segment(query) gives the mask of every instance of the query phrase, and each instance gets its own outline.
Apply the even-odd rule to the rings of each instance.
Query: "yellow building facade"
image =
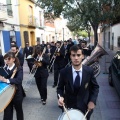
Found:
[[[28,42],[29,42],[30,46],[32,46],[36,44],[36,37],[35,33],[36,25],[36,18],[34,17],[35,7],[35,3],[31,0],[19,0],[19,14],[20,28],[21,38],[22,48],[25,47],[25,43]]]

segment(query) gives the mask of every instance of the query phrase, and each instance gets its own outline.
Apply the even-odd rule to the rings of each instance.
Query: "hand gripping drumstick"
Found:
[[[63,105],[64,110],[67,115],[68,119],[70,120],[70,118],[68,114],[67,110],[64,104]],[[58,94],[59,99],[60,98],[60,94]]]
[[[84,120],[85,119],[87,115],[90,110],[87,110],[86,114],[85,115],[82,120]]]

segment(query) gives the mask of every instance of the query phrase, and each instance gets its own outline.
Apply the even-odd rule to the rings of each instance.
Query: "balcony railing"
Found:
[[[0,3],[0,21],[1,21],[7,20],[7,8],[8,7],[4,6],[4,4]]]
[[[33,16],[28,16],[28,26],[35,27],[37,27],[38,26],[37,21],[37,19]]]

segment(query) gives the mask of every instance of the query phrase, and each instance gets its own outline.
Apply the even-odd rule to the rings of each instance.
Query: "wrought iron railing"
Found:
[[[37,18],[31,15],[32,16],[28,16],[28,25],[30,26],[34,26],[35,27],[39,26],[37,20]]]

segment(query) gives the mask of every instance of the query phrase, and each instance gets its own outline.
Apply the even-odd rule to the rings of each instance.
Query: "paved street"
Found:
[[[61,114],[61,110],[59,109],[57,105],[56,90],[55,88],[52,88],[53,80],[53,74],[50,74],[48,81],[48,95],[47,104],[43,106],[40,100],[40,96],[39,96],[33,76],[30,76],[28,73],[28,68],[25,62],[24,67],[24,78],[23,85],[27,84],[26,83],[27,80],[28,82],[31,78],[33,80],[31,85],[27,92],[26,93],[27,95],[25,99],[24,100],[23,104],[24,116],[25,120],[57,120],[60,114]],[[105,69],[104,58],[102,58],[101,62],[100,60],[101,68],[101,72],[99,76],[98,75],[97,80],[100,86],[100,90],[96,108],[95,109],[93,114],[91,118],[91,120],[120,120],[120,99],[117,94],[114,88],[113,88],[108,85],[108,81],[107,78],[108,74],[103,74],[103,73]],[[4,113],[0,113],[0,120],[2,120],[3,114]],[[16,120],[16,117],[14,113],[14,120]]]

